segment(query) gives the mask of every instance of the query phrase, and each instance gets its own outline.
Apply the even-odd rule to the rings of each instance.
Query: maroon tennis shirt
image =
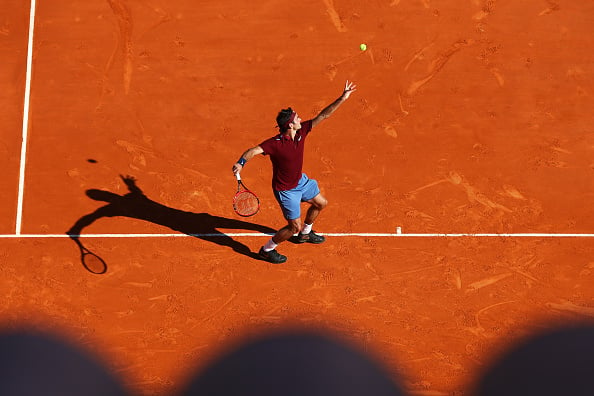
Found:
[[[302,175],[302,171],[304,155],[304,148],[305,140],[312,128],[312,119],[302,123],[293,140],[288,136],[280,134],[276,136],[266,140],[259,145],[263,150],[263,155],[269,155],[272,163],[273,169],[272,186],[275,191],[283,191],[292,189],[296,187]]]

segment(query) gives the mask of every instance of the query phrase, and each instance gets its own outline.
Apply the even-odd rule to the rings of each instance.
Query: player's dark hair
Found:
[[[287,124],[291,117],[294,111],[293,111],[291,107],[290,107],[286,109],[282,109],[278,114],[276,118],[277,125],[279,129],[281,132],[285,132],[288,128]]]

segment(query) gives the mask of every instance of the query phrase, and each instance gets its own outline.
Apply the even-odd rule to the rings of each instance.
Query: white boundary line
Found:
[[[71,236],[64,234],[21,234],[24,189],[25,168],[27,149],[32,68],[33,42],[35,22],[36,0],[31,0],[30,7],[27,60],[26,81],[23,112],[22,135],[17,208],[15,234],[0,234],[0,239],[17,238],[68,238]],[[443,237],[516,237],[549,238],[569,237],[574,238],[593,238],[594,234],[554,233],[510,233],[506,234],[488,233],[456,233],[452,234],[442,233],[417,233],[405,234],[398,233],[327,233],[322,235],[337,237],[426,237],[430,238]],[[186,237],[259,237],[273,235],[261,233],[218,233],[216,234],[83,234],[78,237],[91,238],[163,238]]]
[[[28,46],[27,59],[26,82],[24,100],[22,131],[22,139],[19,176],[18,197],[17,203],[16,224],[15,231],[16,235],[21,235],[22,216],[24,191],[25,166],[27,147],[29,119],[30,98],[33,48],[33,40],[35,20],[36,0],[31,0],[30,16],[29,21]]]
[[[474,234],[470,233],[412,233],[408,234],[400,233],[318,233],[321,235],[332,237],[364,237],[429,238],[483,237],[534,238],[594,238],[594,234],[582,233],[478,233]],[[260,233],[216,233],[194,234],[183,234],[90,234],[74,235],[74,237],[89,238],[168,238],[191,237],[268,237],[274,234]],[[66,234],[0,234],[0,239],[29,238],[69,238],[70,236]]]

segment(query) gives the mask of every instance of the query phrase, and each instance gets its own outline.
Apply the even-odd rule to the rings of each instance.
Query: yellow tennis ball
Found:
[[[360,49],[361,51],[365,51],[367,49],[367,45],[365,43],[361,43],[363,44],[360,44]]]

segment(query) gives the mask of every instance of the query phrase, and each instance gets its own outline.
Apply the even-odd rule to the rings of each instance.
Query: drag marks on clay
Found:
[[[513,211],[508,208],[489,199],[475,188],[468,183],[462,180],[460,175],[459,175],[454,172],[451,176],[454,176],[454,181],[451,182],[455,185],[458,185],[466,192],[468,200],[472,203],[477,202],[486,207],[486,208],[497,209],[506,212],[510,213]],[[461,179],[457,182],[455,181]]]
[[[159,17],[157,21],[146,29],[139,37],[141,38],[145,36],[149,32],[153,30],[163,24],[172,20],[172,16],[160,6],[150,3],[145,0],[140,2],[148,8],[150,8]]]
[[[407,219],[415,220],[415,223],[420,222],[423,224],[423,229],[428,232],[437,232],[438,228],[435,217],[416,209],[412,208],[407,208],[404,214]]]
[[[502,267],[508,269],[526,279],[531,282],[537,283],[546,287],[551,287],[548,284],[538,279],[530,274],[525,270],[520,268],[528,268],[535,267],[542,264],[542,260],[538,260],[535,256],[529,256],[522,259],[518,261],[523,261],[518,265],[513,266],[503,265],[499,265]]]
[[[107,61],[102,77],[101,85],[102,91],[100,102],[96,109],[101,109],[103,96],[109,91],[106,87],[107,77],[112,67],[116,54],[120,48],[123,56],[123,83],[125,95],[129,94],[132,80],[134,55],[133,54],[133,41],[132,37],[134,24],[131,9],[125,1],[121,0],[106,0],[108,3],[117,20],[119,32],[115,34],[116,39],[114,49]],[[157,14],[158,18],[157,22],[147,28],[140,36],[141,38],[149,32],[166,22],[172,19],[171,15],[162,8],[145,1],[141,3]],[[143,71],[151,68],[147,64],[138,65],[139,70]],[[145,58],[150,54],[142,51],[141,56]],[[175,42],[179,45],[179,41]],[[183,41],[181,45],[183,48]]]
[[[115,45],[102,71],[100,73],[95,66],[90,64],[91,63],[86,63],[86,66],[90,68],[99,78],[100,91],[100,95],[98,103],[95,108],[95,111],[98,112],[102,111],[103,107],[103,103],[105,95],[113,92],[108,86],[108,76],[110,72],[118,50],[119,46],[119,41],[116,36]]]
[[[546,306],[553,310],[572,313],[582,316],[589,317],[594,317],[594,308],[592,307],[583,306],[574,304],[568,301],[564,301],[561,303],[547,303]]]
[[[395,272],[390,274],[391,277],[398,276],[414,274],[420,272],[430,271],[436,269],[444,267],[448,264],[445,256],[440,256],[435,259],[434,265],[425,266],[404,271]]]
[[[332,81],[335,79],[337,73],[337,69],[336,65],[332,64],[331,64],[327,66],[326,70],[326,74],[329,80]]]
[[[84,176],[79,168],[73,168],[66,171],[67,176],[73,180],[78,182],[79,187],[84,188],[87,186],[87,183],[89,179],[87,176]]]
[[[334,298],[330,293],[326,293],[324,297],[320,297],[317,301],[313,301],[299,300],[299,302],[305,305],[311,306],[321,310],[324,313],[336,307],[336,301],[335,303]]]
[[[372,263],[368,262],[367,261],[364,265],[367,271],[374,275],[370,278],[368,278],[372,281],[377,281],[382,279],[376,268]],[[377,249],[374,247],[372,247],[373,251],[374,251]]]
[[[338,66],[342,64],[350,61],[354,61],[358,57],[367,55],[369,58],[372,64],[375,64],[375,60],[373,54],[373,50],[370,48],[365,51],[359,51],[343,58],[326,66],[325,74],[326,74],[330,81],[333,81],[338,71]],[[387,56],[391,57],[391,52],[390,54],[388,49],[388,54]]]
[[[570,167],[569,163],[567,162],[568,158],[564,157],[565,156],[574,154],[570,151],[560,147],[560,142],[555,140],[551,143],[540,144],[535,148],[538,152],[530,161],[533,167],[536,169],[543,167],[565,169],[569,169]],[[532,127],[535,129],[540,129],[540,123],[532,123]]]
[[[505,81],[503,76],[499,69],[495,67],[493,67],[488,70],[495,76],[495,77],[500,87],[503,87],[505,83]]]
[[[468,182],[465,179],[462,175],[454,171],[450,171],[446,177],[435,181],[408,192],[404,196],[410,201],[416,199],[418,194],[427,189],[440,185],[448,183],[462,191],[466,194],[469,204],[461,206],[457,209],[468,208],[476,204],[480,204],[489,211],[496,210],[498,217],[505,213],[514,213],[511,209],[489,198]],[[499,195],[506,196],[511,196],[516,199],[525,199],[515,188],[508,186],[504,188],[505,193]],[[425,214],[420,220],[428,223],[423,225],[426,228],[432,227],[432,224],[437,220],[429,215]],[[408,218],[410,213],[422,213],[415,209],[411,209],[406,212]],[[468,216],[470,212],[464,210],[463,212]]]
[[[489,14],[489,13],[484,10],[482,10],[473,15],[472,19],[476,21],[481,21],[486,18]]]
[[[391,125],[384,125],[384,132],[389,136],[396,139],[398,136],[396,129]]]
[[[128,282],[124,283],[124,285],[133,287],[138,288],[144,289],[145,288],[149,288],[149,289],[154,287],[154,281],[155,283],[156,279],[151,280],[153,281],[147,282]]]
[[[282,305],[277,305],[266,311],[260,314],[254,315],[249,317],[250,322],[256,324],[264,323],[267,324],[276,324],[280,323],[283,319],[285,315],[283,315],[287,308]],[[257,303],[252,301],[249,304],[252,309],[254,309],[257,307]]]
[[[0,26],[0,35],[8,36],[10,33],[10,29],[8,24],[6,23],[2,26]]]
[[[332,24],[334,25],[338,32],[346,32],[347,30],[342,21],[340,16],[336,10],[334,5],[334,1],[332,0],[323,0],[324,3],[326,7],[326,11],[331,20]]]
[[[514,187],[509,185],[505,185],[504,184],[503,189],[505,195],[519,200],[526,200],[526,198]]]
[[[129,164],[130,168],[136,170],[140,170],[139,166],[144,168],[147,164],[146,158],[145,154],[151,157],[155,157],[153,149],[146,148],[136,144],[127,141],[121,140],[117,140],[116,143],[119,146],[123,148],[131,155],[132,159],[131,164]]]
[[[539,17],[551,14],[552,13],[559,10],[560,8],[559,4],[555,1],[549,0],[546,2],[550,5],[548,7],[541,11],[538,15]]]
[[[473,15],[472,19],[476,21],[482,21],[494,12],[495,6],[497,1],[495,0],[486,0],[481,10],[482,11],[480,11]]]
[[[551,147],[552,150],[565,154],[572,154],[572,152],[568,150],[553,146],[554,147]]]
[[[407,94],[410,96],[414,95],[419,89],[433,79],[438,72],[443,68],[452,56],[463,48],[474,44],[476,42],[472,39],[461,39],[452,44],[449,48],[437,57],[431,64],[429,68],[429,72],[427,76],[410,84],[409,88],[407,90]]]
[[[379,104],[377,103],[373,103],[369,102],[366,98],[362,98],[358,100],[360,105],[359,113],[364,117],[369,116],[376,112],[379,108]]]
[[[405,115],[405,116],[409,114],[410,113],[406,110],[404,108],[401,94],[399,92],[398,97],[399,105],[401,113]]]
[[[503,74],[498,67],[497,67],[492,63],[491,58],[497,54],[500,50],[500,46],[494,45],[487,40],[487,46],[481,53],[479,57],[482,62],[488,71],[494,76],[497,81],[499,86],[503,87],[505,83],[505,79]]]
[[[513,275],[511,272],[492,276],[469,284],[466,291],[468,292],[475,291],[494,284]]]
[[[130,9],[126,3],[121,0],[107,0],[113,12],[117,19],[120,32],[119,36],[118,47],[121,47],[123,53],[124,63],[123,80],[125,95],[129,94],[132,76],[133,66],[133,50],[132,35],[133,23]]]
[[[462,274],[459,268],[454,270],[450,269],[449,274],[450,278],[453,278],[453,283],[457,290],[461,290],[462,288]]]
[[[488,338],[496,337],[498,335],[494,334],[489,335],[486,330],[481,323],[479,317],[486,312],[492,309],[505,305],[512,304],[518,302],[517,300],[512,300],[508,301],[505,301],[493,304],[481,309],[481,310],[477,311],[475,315],[475,319],[476,327],[472,328],[466,328],[471,332],[476,335],[482,336]]]
[[[409,200],[415,199],[417,194],[422,191],[431,187],[447,182],[451,181],[450,180],[446,178],[447,179],[441,179],[431,183],[427,184],[409,192],[406,194]]]
[[[429,9],[431,7],[430,0],[420,0],[421,3],[425,9]]]
[[[209,315],[204,318],[200,321],[200,323],[204,323],[209,321],[217,316],[228,306],[234,301],[238,294],[239,293],[235,292],[231,294],[231,295],[221,306]]]
[[[472,20],[476,22],[475,29],[479,34],[483,34],[487,31],[487,27],[486,20],[494,10],[495,4],[495,0],[488,0],[480,11],[476,13],[472,16]],[[474,0],[475,6],[479,6],[479,0]]]
[[[409,68],[415,61],[424,59],[425,55],[425,52],[435,44],[435,42],[433,41],[424,47],[418,50],[404,67],[404,71],[408,71]]]

